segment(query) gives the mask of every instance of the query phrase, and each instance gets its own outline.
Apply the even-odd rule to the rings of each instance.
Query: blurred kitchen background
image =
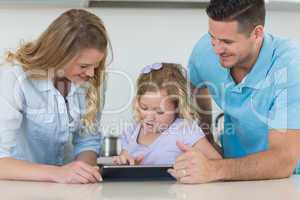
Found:
[[[82,8],[90,10],[101,18],[104,22],[108,31],[113,47],[113,61],[109,67],[109,76],[106,95],[106,101],[102,119],[102,129],[105,134],[120,134],[124,124],[132,120],[131,107],[131,101],[133,97],[135,81],[141,69],[144,65],[156,62],[171,62],[180,63],[186,67],[188,59],[193,47],[197,41],[203,34],[207,33],[207,25],[208,19],[204,9],[207,4],[208,0],[137,0],[133,1],[125,0],[90,0],[0,0],[0,54],[2,58],[6,50],[15,50],[22,40],[29,41],[36,38],[56,17],[69,8]],[[286,0],[284,1],[272,0],[267,1],[267,9],[266,30],[276,35],[290,38],[300,44],[300,0]],[[221,111],[215,105],[214,107],[214,119]],[[218,132],[214,129],[214,133]]]

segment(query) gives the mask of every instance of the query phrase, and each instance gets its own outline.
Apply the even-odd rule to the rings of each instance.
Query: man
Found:
[[[291,42],[264,32],[265,12],[265,5],[263,0],[211,0],[206,10],[209,17],[209,33],[200,39],[193,50],[189,63],[190,78],[195,89],[195,93],[203,102],[201,107],[210,105],[209,98],[203,98],[203,94],[209,93],[217,104],[224,112],[224,131],[221,137],[221,142],[224,160],[208,160],[201,152],[192,151],[190,147],[180,143],[177,145],[184,152],[177,159],[173,169],[168,171],[182,183],[200,183],[223,180],[251,180],[283,178],[290,176],[293,172],[300,173],[300,166],[296,167],[300,156],[300,77],[300,49]],[[203,115],[210,113],[206,110],[201,110]],[[210,118],[206,116],[201,120]]]

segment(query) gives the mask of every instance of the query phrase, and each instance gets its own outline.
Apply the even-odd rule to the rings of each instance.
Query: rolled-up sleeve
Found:
[[[21,108],[22,103],[21,102],[20,85],[17,79],[17,75],[14,72],[12,67],[10,68],[4,67],[0,69],[0,158],[5,157],[11,157],[14,149],[16,145],[16,135],[19,133],[23,117],[22,115]]]
[[[102,114],[103,109],[105,104],[105,97],[107,81],[105,79],[100,89],[100,111],[97,113],[95,125],[94,127],[96,127],[96,131],[92,133],[87,133],[78,132],[73,136],[74,156],[75,157],[81,153],[81,152],[88,151],[92,151],[96,152],[99,157],[102,141],[103,135],[101,131],[101,127],[100,125]]]
[[[291,63],[289,68],[285,68],[279,71],[276,76],[277,81],[275,89],[276,97],[273,103],[269,113],[268,121],[268,125],[270,129],[300,129],[300,113],[299,115],[300,107],[300,79],[298,78],[300,71],[299,67],[300,65],[300,61]]]
[[[81,152],[88,151],[93,151],[97,153],[97,155],[99,155],[101,144],[101,133],[98,133],[98,134],[82,136],[79,134],[75,134],[73,139],[74,151],[74,155],[75,157],[81,153]]]

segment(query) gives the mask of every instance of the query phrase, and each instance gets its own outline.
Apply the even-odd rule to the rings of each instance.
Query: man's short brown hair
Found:
[[[249,36],[256,26],[260,25],[264,26],[265,22],[265,17],[266,13],[264,0],[211,0],[206,10],[207,15],[213,20],[218,21],[237,21],[239,25],[239,31]]]

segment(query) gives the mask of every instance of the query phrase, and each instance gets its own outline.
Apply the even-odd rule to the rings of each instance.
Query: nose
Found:
[[[146,117],[147,121],[150,121],[155,120],[155,111],[151,111],[151,110],[147,112]]]
[[[216,40],[213,42],[213,48],[214,46],[215,53],[219,55],[224,53],[225,49],[224,44],[222,41]]]
[[[94,67],[88,67],[86,71],[86,75],[90,77],[93,77],[94,75],[94,69],[95,71]]]

